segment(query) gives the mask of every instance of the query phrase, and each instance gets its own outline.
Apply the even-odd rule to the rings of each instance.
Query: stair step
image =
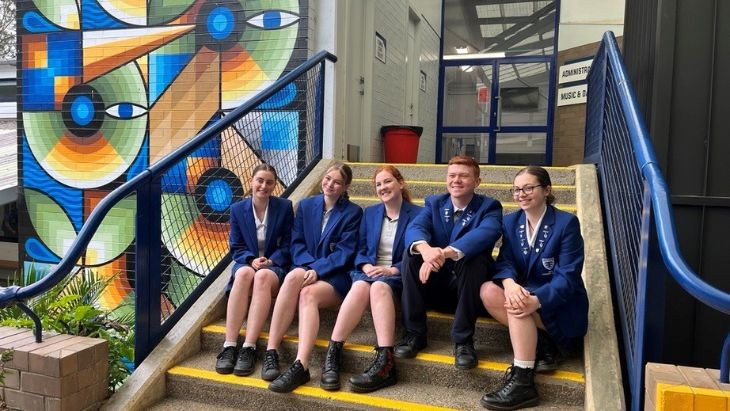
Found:
[[[210,403],[206,403],[185,399],[169,397],[166,397],[158,403],[146,409],[149,411],[209,411],[213,408]],[[239,411],[243,408],[239,405],[236,407],[226,407],[219,405],[215,405],[214,409],[217,411]]]
[[[481,409],[479,401],[485,390],[483,384],[475,388],[456,387],[444,387],[399,379],[398,384],[367,394],[360,394],[349,391],[347,380],[352,373],[346,372],[341,374],[342,387],[341,391],[327,391],[319,388],[319,370],[312,365],[310,368],[311,378],[310,382],[296,389],[290,394],[277,394],[268,390],[268,383],[257,377],[260,373],[260,364],[251,377],[239,377],[232,375],[221,375],[213,371],[215,356],[201,353],[170,369],[167,374],[167,387],[169,399],[184,399],[229,407],[239,407],[246,403],[246,409],[297,409],[315,407],[322,410],[341,409],[399,409],[406,410]],[[542,405],[536,409],[577,409],[582,404],[566,404],[563,398],[542,394]],[[496,386],[498,382],[488,381],[487,386]],[[402,365],[397,370],[402,371]]]
[[[424,198],[431,195],[441,194],[446,192],[446,187],[444,181],[438,181],[406,180],[408,188],[411,194],[412,198]],[[496,199],[502,203],[509,203],[513,202],[513,196],[509,191],[512,186],[512,183],[507,184],[483,183],[477,187],[476,192]],[[354,197],[362,197],[375,196],[372,179],[354,179],[347,192]],[[574,204],[576,200],[574,185],[552,185],[557,204]]]
[[[371,193],[371,195],[363,196],[349,196],[350,200],[364,208],[368,206],[380,203],[380,199]],[[506,214],[519,210],[518,204],[513,202],[502,202],[503,213]],[[577,207],[573,204],[564,204],[557,202],[555,204],[559,209],[573,214],[577,214]],[[424,204],[424,198],[413,198],[412,203],[423,207]]]
[[[446,164],[392,164],[397,167],[407,182],[413,180],[445,182],[447,166]],[[493,183],[512,184],[515,174],[524,166],[514,166],[480,165],[480,176],[483,183]],[[575,172],[573,168],[567,167],[545,167],[548,171],[550,175],[552,183],[556,185],[575,185]],[[351,167],[353,171],[353,178],[364,179],[371,179],[375,169],[384,164],[380,163],[348,163]]]
[[[476,324],[474,340],[480,344],[487,346],[510,347],[509,335],[507,329],[491,318],[479,317]],[[449,341],[450,333],[454,315],[430,310],[428,314],[428,334],[430,339]],[[205,328],[211,333],[202,335],[203,346],[221,347],[225,337],[218,334],[225,332],[225,318],[222,318]],[[321,338],[328,339],[336,321],[338,311],[331,309],[322,309],[320,313],[320,323],[322,327],[319,334]],[[375,330],[370,312],[366,311],[350,340],[359,336],[359,330]],[[369,331],[365,334],[367,339],[362,343],[375,344],[374,332]],[[399,311],[396,316],[396,330],[403,330],[402,316]],[[294,323],[287,332],[288,335],[297,335],[296,319]],[[263,330],[269,330],[268,321]]]

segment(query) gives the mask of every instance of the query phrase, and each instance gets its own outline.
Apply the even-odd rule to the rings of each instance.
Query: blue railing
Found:
[[[227,245],[230,204],[250,192],[250,172],[258,164],[265,162],[275,165],[279,178],[275,194],[288,196],[322,157],[323,104],[326,60],[336,61],[335,55],[321,51],[234,110],[227,113],[181,146],[109,194],[96,206],[66,254],[54,269],[39,281],[25,287],[13,286],[0,289],[0,308],[16,305],[34,319],[36,340],[41,340],[41,323],[25,302],[46,292],[73,272],[97,230],[112,208],[121,201],[136,197],[135,286],[135,363],[139,364],[201,294],[223,271],[230,262]]]
[[[643,403],[644,368],[647,362],[661,360],[664,319],[664,278],[668,272],[680,286],[696,299],[722,313],[730,314],[730,295],[706,283],[693,272],[681,255],[675,231],[669,191],[658,164],[613,33],[607,31],[595,58],[588,79],[588,99],[587,103],[585,161],[598,164],[608,234],[611,251],[611,267],[621,319],[632,410],[640,410]],[[730,352],[730,332],[722,348],[721,361],[721,382],[728,382],[728,356]]]

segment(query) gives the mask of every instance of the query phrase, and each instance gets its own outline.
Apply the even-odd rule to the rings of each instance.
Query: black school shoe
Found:
[[[216,367],[216,371],[220,374],[231,374],[233,371],[236,359],[236,347],[232,346],[228,346],[223,348],[221,352],[217,356]]]
[[[272,381],[276,379],[280,374],[278,353],[275,349],[271,349],[266,351],[264,355],[261,375],[263,380],[268,381]]]
[[[537,351],[535,367],[535,372],[547,372],[556,370],[561,360],[561,354],[559,349],[555,343],[546,331],[539,329],[538,328]]]
[[[510,366],[506,372],[502,380],[502,386],[498,389],[483,396],[480,402],[483,407],[491,410],[506,411],[535,406],[539,404],[539,396],[534,383],[534,369],[526,369],[514,366]]]
[[[309,370],[305,370],[299,360],[296,360],[291,366],[290,368],[283,373],[268,386],[269,390],[279,393],[287,393],[292,391],[298,387],[310,381],[310,375]]]
[[[427,346],[427,342],[425,337],[420,337],[413,334],[407,333],[404,337],[402,341],[395,347],[394,351],[395,357],[400,358],[413,358],[422,350]]]
[[[478,361],[476,353],[474,346],[472,342],[464,343],[455,344],[454,352],[455,358],[455,368],[463,370],[476,368]]]
[[[253,373],[255,367],[256,349],[252,347],[244,347],[239,350],[236,363],[233,369],[233,373],[237,376],[247,376]]]

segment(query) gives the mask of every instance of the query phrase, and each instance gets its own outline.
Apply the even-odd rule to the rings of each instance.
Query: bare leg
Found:
[[[370,302],[370,291],[371,287],[370,283],[363,281],[356,281],[351,288],[344,300],[341,307],[332,333],[331,340],[341,342],[345,341],[350,335],[361,319],[365,310]]]
[[[525,361],[534,361],[536,358],[537,336],[537,327],[534,318],[531,316],[524,318],[519,318],[508,314],[509,329],[510,337],[514,353],[514,358]]]
[[[342,301],[332,285],[324,281],[316,281],[315,283],[305,287],[301,290],[299,302],[299,342],[298,346],[297,359],[301,361],[304,369],[308,369],[311,355],[318,332],[320,323],[319,313],[319,309],[334,306],[338,304]]]
[[[305,270],[301,268],[296,268],[287,274],[281,287],[274,307],[269,333],[269,337],[267,349],[278,349],[284,334],[293,320],[294,314],[296,310],[299,298],[299,295],[304,279]]]
[[[373,283],[370,289],[370,297],[372,314],[379,348],[380,347],[393,347],[395,338],[395,306],[393,293],[391,287],[384,282],[377,281]]]
[[[263,325],[270,312],[272,296],[275,295],[279,287],[279,280],[275,273],[268,269],[261,269],[255,273],[252,298],[246,326],[245,342],[255,345],[263,327]]]
[[[234,280],[230,294],[228,299],[226,317],[226,341],[237,341],[240,330],[247,313],[249,305],[249,296],[251,289],[251,285],[254,278],[254,270],[249,266],[243,266],[236,271]]]
[[[484,282],[480,289],[480,297],[484,305],[484,306],[492,317],[503,325],[508,326],[508,321],[506,309],[504,307],[505,298],[504,295],[504,290],[491,281]]]

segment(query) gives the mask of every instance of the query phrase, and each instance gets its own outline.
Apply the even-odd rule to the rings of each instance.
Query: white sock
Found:
[[[235,347],[237,346],[237,342],[235,341],[225,341],[223,345],[223,348],[232,347],[230,346]]]
[[[256,347],[256,345],[252,343],[244,342],[242,346],[242,348],[246,348],[250,347],[255,349]]]
[[[530,361],[514,359],[513,364],[517,367],[525,369],[530,369],[534,368],[535,364],[535,360],[530,360]]]

